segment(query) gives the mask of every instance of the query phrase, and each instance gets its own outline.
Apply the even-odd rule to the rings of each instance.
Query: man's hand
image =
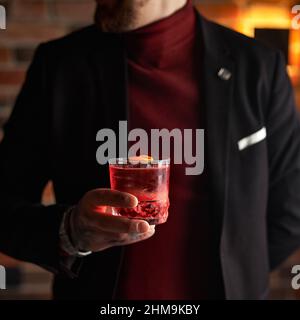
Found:
[[[112,207],[121,207],[126,208],[135,207],[138,202],[136,197],[127,193],[106,189],[96,189],[86,193],[72,212],[70,216],[69,225],[69,233],[73,243],[76,248],[81,251],[92,251],[94,252],[101,251],[113,246],[126,245],[145,240],[151,237],[155,231],[154,226],[150,226],[147,222],[143,220],[131,219],[124,217],[112,215]]]

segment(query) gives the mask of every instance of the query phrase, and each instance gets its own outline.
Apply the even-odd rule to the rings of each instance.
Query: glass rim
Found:
[[[171,160],[170,158],[158,160],[149,160],[145,161],[131,160],[130,162],[129,158],[124,158],[124,157],[122,158],[113,158],[108,160],[109,165],[132,165],[136,164],[153,165],[170,165]]]

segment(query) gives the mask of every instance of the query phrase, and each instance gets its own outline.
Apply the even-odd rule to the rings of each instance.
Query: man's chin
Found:
[[[95,23],[100,27],[103,32],[111,32],[118,33],[128,31],[132,25],[135,19],[132,8],[124,6],[120,8],[120,5],[116,4],[116,8],[111,10],[100,5],[97,6],[95,17]],[[119,1],[121,0],[116,0]]]

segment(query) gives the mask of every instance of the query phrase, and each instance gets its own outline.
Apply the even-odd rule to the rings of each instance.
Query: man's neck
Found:
[[[131,26],[129,31],[137,29],[155,22],[163,19],[173,14],[182,8],[187,4],[188,0],[159,0],[161,1],[156,0],[152,0],[147,3],[142,9],[141,7],[141,13],[137,17],[135,23]]]

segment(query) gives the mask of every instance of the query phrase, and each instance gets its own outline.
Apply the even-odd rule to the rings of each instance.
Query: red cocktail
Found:
[[[140,157],[132,159],[115,159],[110,162],[110,180],[112,189],[133,194],[138,198],[139,204],[134,208],[115,208],[114,212],[128,218],[143,219],[149,222],[149,224],[160,224],[166,222],[168,217],[169,199],[169,186],[170,160],[165,160],[155,161],[151,158]]]

